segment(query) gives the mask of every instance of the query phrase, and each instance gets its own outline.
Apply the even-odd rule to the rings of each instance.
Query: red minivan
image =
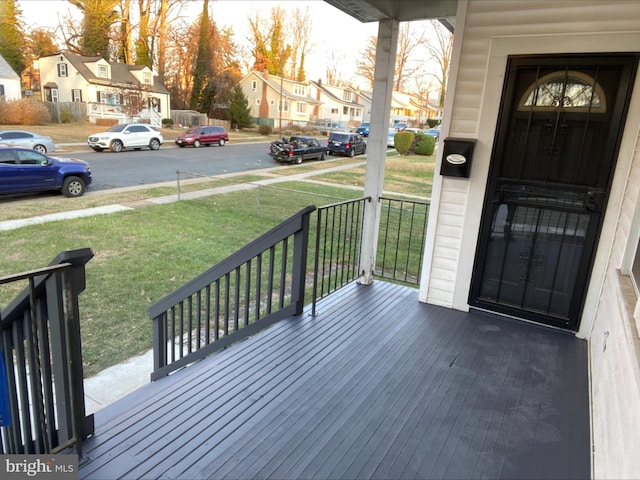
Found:
[[[192,127],[186,132],[180,135],[174,142],[180,147],[191,146],[198,148],[202,145],[210,146],[208,145],[217,144],[220,146],[224,146],[229,140],[228,134],[224,127],[220,126],[195,126],[197,127]]]

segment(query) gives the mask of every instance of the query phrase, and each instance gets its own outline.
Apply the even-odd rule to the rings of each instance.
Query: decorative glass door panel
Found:
[[[577,328],[607,198],[632,78],[635,73],[635,58],[627,56],[520,58],[510,60],[483,215],[470,297],[470,305],[569,329]]]

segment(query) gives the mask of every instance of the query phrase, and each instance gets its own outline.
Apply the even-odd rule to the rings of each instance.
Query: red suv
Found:
[[[227,131],[221,126],[199,126],[191,128],[186,132],[176,138],[175,142],[179,147],[192,146],[196,148],[202,145],[208,146],[213,144],[217,144],[220,146],[224,146],[229,140]]]

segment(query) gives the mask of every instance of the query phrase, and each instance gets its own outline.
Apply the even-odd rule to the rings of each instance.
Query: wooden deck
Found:
[[[552,478],[590,478],[590,434],[587,344],[570,335],[549,329],[477,313],[465,313],[418,303],[416,290],[379,281],[368,287],[352,284],[319,303],[317,317],[306,314],[282,322],[226,350],[142,388],[96,414],[96,435],[85,443],[86,457],[80,466],[80,478],[103,479],[247,479],[275,479]]]

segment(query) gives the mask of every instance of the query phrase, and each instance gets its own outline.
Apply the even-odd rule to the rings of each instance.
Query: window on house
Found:
[[[79,89],[72,89],[72,102],[77,102],[81,103],[82,101],[82,91]]]
[[[104,78],[108,78],[108,67],[105,65],[98,65],[98,77]]]
[[[0,96],[4,96],[5,94],[5,90],[4,85],[0,84]]]
[[[50,88],[51,95],[51,99],[50,101],[54,102],[58,102],[59,98],[59,93],[57,88],[52,88],[51,90]]]
[[[297,95],[304,95],[306,94],[305,90],[305,86],[303,85],[296,84],[294,87],[294,93]]]
[[[143,75],[143,83],[149,85],[151,85],[151,73],[147,72],[144,72]]]
[[[283,105],[283,111],[288,112],[289,108],[288,100],[287,102],[286,100],[283,102],[279,102],[278,104],[279,112],[280,110],[281,105]]]
[[[297,102],[296,105],[296,112],[299,113],[306,113],[306,107],[307,107],[306,103],[302,102]]]
[[[256,99],[255,103],[256,105],[260,105],[261,101],[261,99],[257,98],[259,99]]]
[[[271,100],[270,103],[271,106],[275,105],[275,100]]]
[[[257,82],[258,81],[255,80],[251,81],[251,90],[252,92],[256,92],[257,90]]]
[[[331,108],[331,114],[338,114],[339,112],[338,108]]]
[[[351,101],[352,97],[352,92],[350,91],[343,91],[343,99],[346,101]]]
[[[343,108],[343,113],[344,115],[348,115],[349,113],[349,107],[345,106]]]
[[[101,91],[98,94],[98,102],[103,104],[114,105],[121,105],[121,98],[120,94]]]
[[[58,76],[61,77],[67,77],[67,66],[65,63],[61,63],[57,65],[58,69]]]

